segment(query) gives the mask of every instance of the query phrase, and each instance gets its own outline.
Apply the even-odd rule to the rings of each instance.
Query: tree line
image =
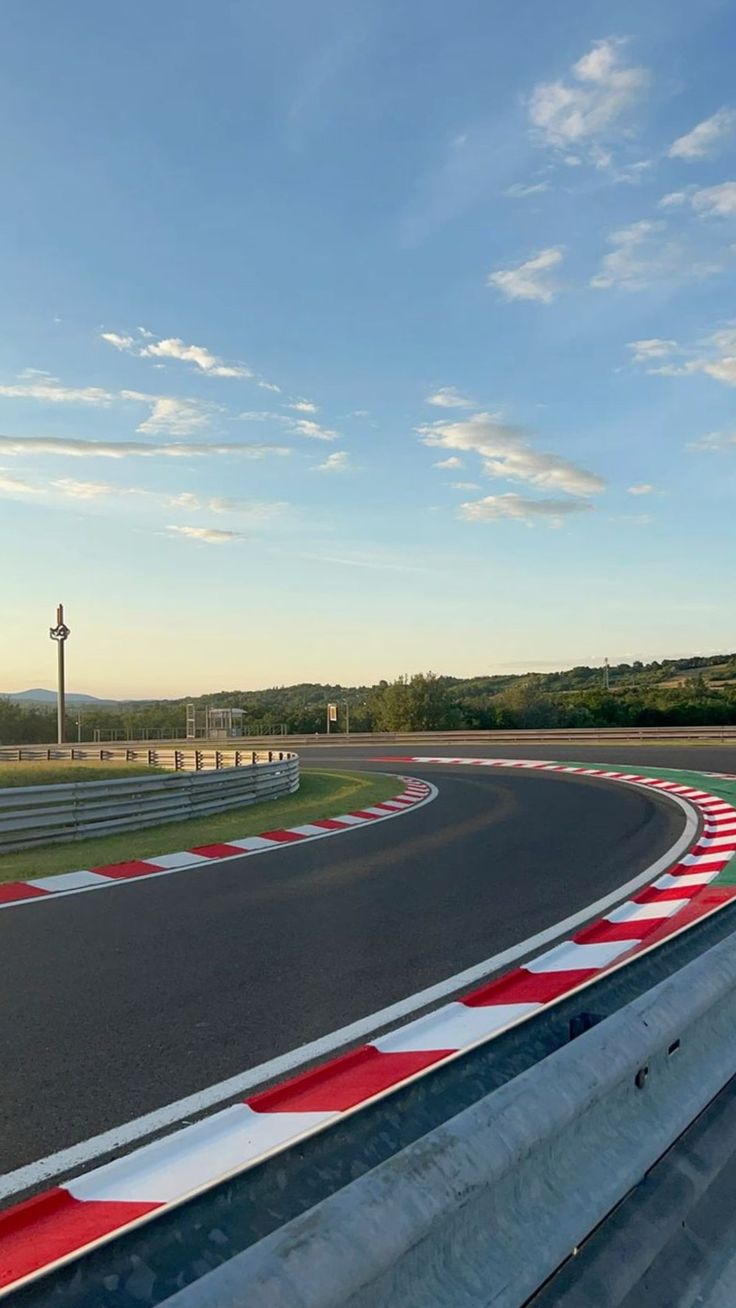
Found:
[[[736,658],[727,656],[720,660],[667,661],[648,665],[622,665],[609,671],[610,687],[603,685],[602,669],[573,669],[566,673],[462,679],[419,673],[369,687],[309,684],[258,691],[224,691],[193,701],[200,705],[230,705],[245,708],[247,734],[267,734],[282,729],[294,734],[324,733],[327,703],[338,704],[338,721],[331,730],[345,731],[348,707],[351,731],[416,731],[421,730],[736,725]],[[173,701],[135,702],[111,706],[70,706],[66,726],[67,741],[78,739],[78,712],[83,741],[91,741],[97,728],[102,738],[175,738],[185,736],[185,699]],[[56,715],[53,707],[19,703],[0,697],[0,744],[44,743],[56,738]],[[667,684],[679,670],[688,674],[679,685]],[[702,674],[705,667],[712,675],[710,681]]]

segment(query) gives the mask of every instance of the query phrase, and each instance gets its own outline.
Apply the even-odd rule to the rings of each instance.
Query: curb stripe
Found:
[[[279,829],[244,838],[198,846],[189,850],[166,854],[145,860],[133,860],[19,882],[0,883],[0,908],[51,898],[55,896],[102,888],[120,882],[192,868],[211,862],[258,853],[281,846],[324,837],[380,820],[385,820],[426,802],[435,796],[434,787],[415,779],[399,777],[404,783],[404,790],[393,798],[375,807],[284,829]]]

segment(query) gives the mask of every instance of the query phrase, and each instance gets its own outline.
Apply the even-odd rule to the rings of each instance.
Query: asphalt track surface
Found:
[[[304,764],[372,767],[427,777],[441,787],[437,800],[396,820],[259,857],[198,868],[158,880],[128,882],[104,891],[22,906],[0,913],[0,1175],[300,1046],[480,962],[589,904],[648,866],[673,844],[683,828],[683,814],[657,795],[572,776],[369,763],[377,750],[304,749]],[[727,768],[697,749],[698,766]]]

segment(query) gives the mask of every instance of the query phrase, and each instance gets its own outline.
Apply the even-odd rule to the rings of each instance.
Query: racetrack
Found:
[[[103,892],[14,907],[0,915],[1,1069],[0,1173],[6,1172],[256,1065],[480,962],[584,907],[647,867],[674,843],[683,825],[682,813],[656,795],[571,776],[485,772],[415,765],[409,770],[440,785],[436,801],[389,823],[363,827],[338,838],[182,872],[159,880],[123,883]],[[669,766],[725,767],[730,750],[655,748],[633,754],[639,768],[654,754],[669,754]],[[304,762],[369,765],[366,754],[341,747],[303,750]]]

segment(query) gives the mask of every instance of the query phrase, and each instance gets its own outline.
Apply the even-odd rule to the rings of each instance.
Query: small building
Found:
[[[205,738],[210,739],[227,739],[245,736],[245,710],[232,707],[214,707],[210,706],[200,709],[193,704],[187,704],[187,739]]]

